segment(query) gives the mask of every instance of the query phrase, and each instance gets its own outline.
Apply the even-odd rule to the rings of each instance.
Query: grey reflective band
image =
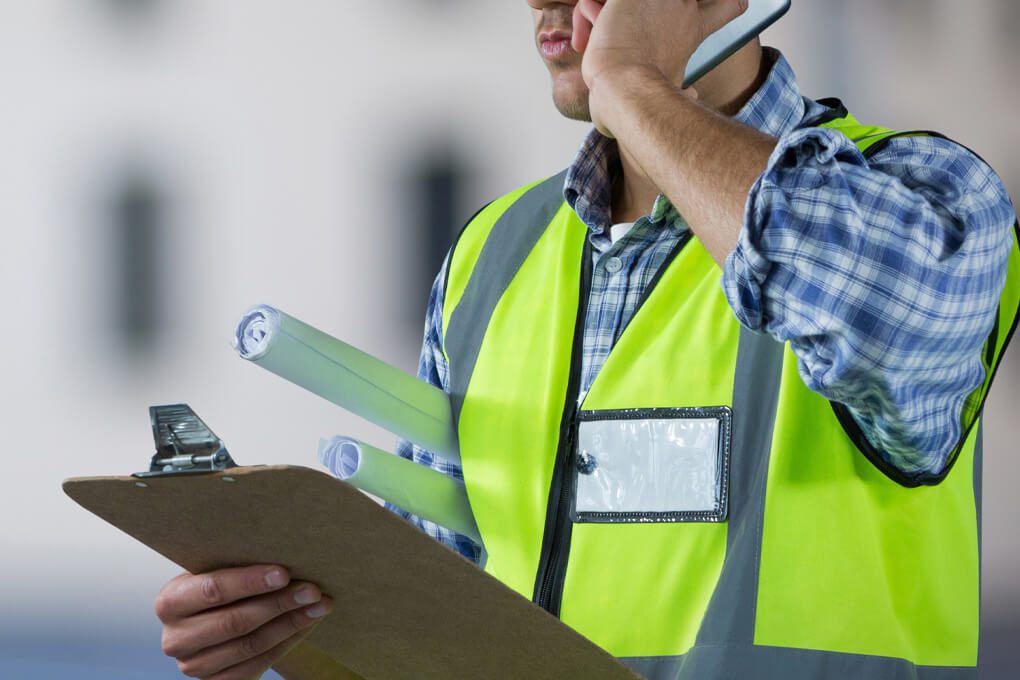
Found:
[[[455,428],[459,425],[460,414],[469,383],[493,312],[515,276],[564,202],[563,188],[566,175],[565,171],[533,187],[518,198],[494,225],[473,268],[462,298],[451,316],[444,340],[450,363],[449,389]]]
[[[734,644],[729,645],[696,646],[687,654],[680,656],[621,658],[622,662],[649,680],[700,680],[704,678],[744,678],[788,680],[815,680],[822,678],[893,680],[970,680],[978,676],[975,667],[949,667],[917,666],[906,660],[897,658],[789,648]]]
[[[730,501],[726,553],[723,569],[698,634],[698,644],[753,643],[766,487],[773,429],[778,402],[784,351],[784,346],[766,334],[757,334],[741,326],[732,398],[733,428],[730,458]]]

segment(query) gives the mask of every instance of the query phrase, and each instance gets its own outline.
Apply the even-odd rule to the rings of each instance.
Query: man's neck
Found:
[[[701,102],[727,116],[735,116],[758,90],[764,82],[771,67],[758,41],[753,41],[705,77],[696,87]],[[648,178],[637,162],[624,146],[619,144],[620,173],[613,185],[611,216],[612,223],[634,222],[650,213],[658,196],[661,192]]]

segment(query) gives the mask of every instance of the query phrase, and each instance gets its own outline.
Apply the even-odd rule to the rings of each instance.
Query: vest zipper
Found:
[[[572,530],[570,518],[570,467],[574,458],[574,446],[576,439],[578,400],[583,353],[584,330],[592,281],[592,249],[586,234],[582,255],[580,291],[571,352],[570,367],[560,431],[559,443],[550,488],[543,542],[536,579],[533,601],[558,618],[562,597],[562,591]]]
[[[572,489],[568,482],[571,478],[570,469],[574,461],[579,407],[578,400],[583,352],[584,329],[592,283],[592,248],[586,237],[583,255],[578,310],[573,339],[570,370],[556,461],[551,482],[544,536],[533,597],[533,601],[555,616],[559,615],[572,531],[570,508]],[[639,311],[667,269],[692,238],[693,234],[689,229],[679,240],[665,260],[643,293],[634,315]]]

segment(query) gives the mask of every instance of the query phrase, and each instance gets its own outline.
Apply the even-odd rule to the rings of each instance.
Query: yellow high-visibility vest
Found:
[[[979,622],[980,411],[1020,308],[1020,226],[1015,237],[997,323],[986,345],[986,382],[971,395],[962,414],[964,435],[943,478],[903,478],[873,451],[846,411],[804,386],[789,346],[741,328],[722,294],[721,270],[695,236],[681,243],[608,357],[582,403],[577,403],[585,304],[591,261],[586,228],[562,197],[563,174],[510,193],[479,212],[462,234],[450,260],[443,319],[444,340],[466,487],[487,554],[486,571],[560,617],[564,622],[650,678],[927,678],[972,677],[977,658]],[[902,133],[861,125],[843,109],[824,125],[844,133],[867,155]]]

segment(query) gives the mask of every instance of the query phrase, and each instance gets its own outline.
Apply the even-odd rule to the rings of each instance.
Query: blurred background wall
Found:
[[[147,405],[182,401],[192,404],[242,463],[314,464],[318,437],[345,432],[390,449],[392,437],[237,359],[228,344],[234,322],[247,305],[267,301],[413,372],[429,283],[453,233],[480,205],[515,186],[554,173],[569,163],[587,127],[560,119],[550,103],[546,73],[535,51],[525,0],[300,0],[1,0],[0,10],[0,280],[2,306],[0,424],[4,444],[0,495],[0,676],[14,678],[175,677],[174,664],[162,656],[151,603],[156,590],[179,570],[66,500],[59,483],[68,476],[125,473],[144,469],[152,452]],[[1000,170],[1014,196],[1020,196],[1019,48],[1020,4],[1012,0],[801,0],[765,40],[786,51],[808,96],[841,95],[860,119],[900,128],[932,128],[966,141]],[[1020,403],[1020,349],[1014,348],[999,378],[986,415],[983,660],[987,677],[1006,677],[1011,646],[1020,638],[1020,549],[1016,403]]]

